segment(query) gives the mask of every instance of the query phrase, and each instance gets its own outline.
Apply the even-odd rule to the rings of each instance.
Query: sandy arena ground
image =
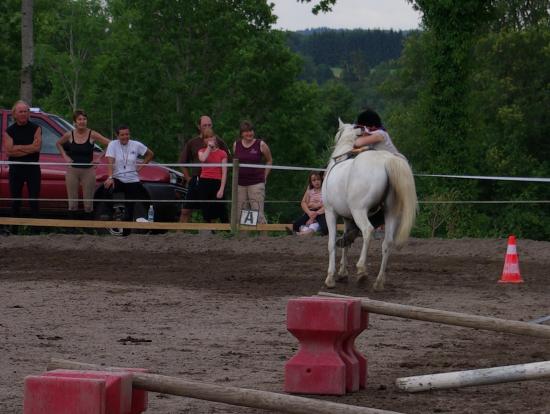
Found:
[[[270,237],[203,235],[173,233],[155,236],[133,235],[127,238],[69,235],[21,236],[0,237],[0,373],[0,414],[22,413],[24,376],[42,373],[50,358],[63,358],[98,364],[147,368],[156,372],[204,382],[278,392],[283,392],[284,363],[296,353],[298,342],[285,329],[285,307],[289,298],[314,294],[323,288],[327,263],[326,238]],[[369,357],[368,389],[341,397],[316,397],[332,401],[408,413],[550,413],[550,379],[413,394],[397,391],[393,382],[399,377],[550,360],[550,340],[461,328],[372,314],[370,328],[357,339],[358,348]],[[390,259],[387,286],[383,293],[372,292],[372,283],[380,262],[380,241],[372,242],[369,283],[359,286],[353,281],[338,285],[334,292],[405,304],[524,321],[550,314],[550,242],[517,241],[524,285],[499,284],[507,240],[427,240],[413,239]],[[150,413],[260,413],[265,411],[150,393]],[[352,259],[357,260],[359,243],[352,247]]]

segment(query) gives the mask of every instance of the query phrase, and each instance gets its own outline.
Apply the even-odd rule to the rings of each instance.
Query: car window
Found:
[[[66,120],[56,115],[54,115],[50,114],[49,116],[51,120],[52,119],[60,126],[65,130],[71,130],[75,127]]]
[[[31,120],[42,128],[42,144],[41,153],[48,154],[60,154],[55,144],[60,137],[60,133],[55,130],[43,120],[38,118],[34,118]]]
[[[59,154],[56,145],[56,141],[62,136],[46,122],[39,118],[31,117],[32,122],[40,126],[42,130],[42,140],[41,153],[46,154]],[[14,122],[11,114],[8,118],[8,127]]]

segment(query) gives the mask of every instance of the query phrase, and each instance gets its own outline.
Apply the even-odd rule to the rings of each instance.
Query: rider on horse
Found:
[[[355,126],[361,129],[361,133],[355,141],[354,148],[365,148],[371,150],[384,150],[396,155],[400,156],[406,159],[397,149],[393,143],[387,131],[383,128],[381,119],[377,112],[371,109],[366,109],[358,115]],[[350,230],[346,231],[342,237],[338,239],[336,243],[340,247],[346,247],[351,245],[361,232],[358,227],[354,225]],[[375,228],[384,224],[384,217],[382,207],[376,213],[368,217]]]
[[[380,116],[374,111],[370,109],[366,109],[358,115],[356,125],[356,127],[361,128],[362,133],[355,141],[354,148],[360,148],[366,146],[372,150],[385,150],[393,154],[401,155],[393,143],[389,135],[383,127]]]

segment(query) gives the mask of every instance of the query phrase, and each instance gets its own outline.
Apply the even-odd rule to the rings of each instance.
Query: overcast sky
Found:
[[[372,29],[378,28],[385,29],[415,29],[419,27],[420,19],[420,14],[412,9],[411,4],[404,0],[338,0],[332,11],[326,14],[320,13],[316,16],[311,13],[312,3],[300,3],[295,0],[267,0],[275,4],[274,14],[278,16],[278,23],[273,27],[288,30],[298,30],[322,27],[355,29],[353,28]]]

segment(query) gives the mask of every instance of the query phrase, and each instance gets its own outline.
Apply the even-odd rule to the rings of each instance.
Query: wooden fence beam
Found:
[[[362,300],[362,309],[373,313],[445,324],[500,332],[544,338],[550,339],[550,327],[518,321],[514,321],[490,317],[472,315],[463,313],[453,312],[391,303],[373,300],[366,298],[353,298]],[[326,292],[319,292],[318,295],[323,296],[341,298],[352,298],[349,296],[333,294]]]
[[[165,222],[141,222],[119,221],[81,220],[49,219],[21,218],[0,217],[0,225],[16,225],[48,227],[69,227],[92,228],[124,228],[148,230],[208,230],[231,231],[231,223],[187,223]],[[239,226],[237,231],[286,231],[287,228],[292,228],[292,224],[274,223],[276,224],[259,224],[256,226]],[[343,225],[338,225],[339,230],[343,230]]]
[[[240,406],[270,410],[281,413],[310,414],[400,414],[395,412],[364,407],[353,406],[326,401],[264,391],[210,384],[161,375],[137,372],[132,372],[134,387],[149,391],[198,399]],[[47,370],[61,369],[113,371],[121,371],[125,368],[115,368],[58,359],[52,359],[48,365]]]

